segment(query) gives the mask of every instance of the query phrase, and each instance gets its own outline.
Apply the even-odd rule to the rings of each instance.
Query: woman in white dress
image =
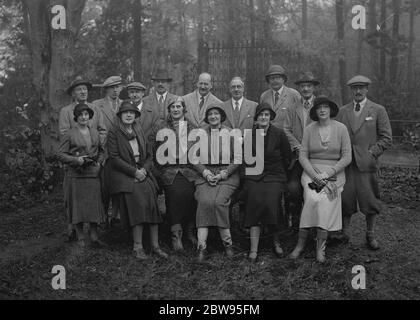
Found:
[[[338,114],[338,108],[336,104],[323,95],[315,99],[314,104],[310,111],[310,117],[314,122],[305,128],[299,160],[304,170],[301,180],[304,190],[304,205],[301,216],[298,244],[290,256],[293,260],[298,258],[304,248],[309,228],[317,227],[317,238],[316,257],[319,262],[325,262],[325,250],[328,231],[337,231],[342,229],[341,196],[345,182],[345,167],[351,163],[351,143],[348,131],[345,125],[332,119]]]

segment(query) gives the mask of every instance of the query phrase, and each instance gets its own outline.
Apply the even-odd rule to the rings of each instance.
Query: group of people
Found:
[[[378,185],[378,158],[392,142],[391,126],[385,108],[367,99],[367,93],[371,81],[366,77],[358,75],[348,81],[354,100],[341,108],[327,96],[315,96],[316,88],[320,83],[311,72],[304,72],[295,83],[299,91],[286,86],[287,74],[283,66],[271,65],[266,75],[269,89],[263,93],[258,103],[244,98],[245,86],[241,77],[234,77],[229,84],[231,98],[223,102],[211,93],[212,83],[211,75],[205,72],[199,76],[196,91],[181,97],[169,93],[171,78],[165,70],[158,71],[152,78],[153,88],[145,98],[146,88],[141,82],[132,82],[126,86],[129,98],[121,102],[119,98],[123,85],[120,76],[112,76],[102,83],[107,96],[90,104],[87,96],[92,84],[78,77],[66,91],[74,99],[71,104],[61,109],[59,120],[61,139],[59,158],[67,167],[63,186],[70,234],[74,230],[80,247],[86,244],[83,224],[89,223],[90,243],[98,248],[104,245],[98,237],[97,229],[111,211],[114,218],[119,216],[123,225],[132,231],[134,257],[145,261],[149,257],[143,246],[143,229],[149,227],[151,252],[163,258],[169,257],[159,246],[159,226],[163,221],[158,204],[158,195],[164,193],[166,212],[165,219],[170,226],[172,247],[176,251],[184,250],[183,240],[187,239],[197,246],[197,257],[200,262],[206,259],[209,228],[214,227],[218,229],[227,257],[234,257],[233,241],[230,230],[232,206],[239,203],[242,228],[249,230],[250,246],[248,257],[251,262],[257,260],[261,232],[267,231],[272,237],[274,253],[281,258],[284,254],[278,232],[286,227],[284,208],[290,211],[293,226],[298,232],[298,243],[289,257],[296,260],[303,250],[311,228],[316,228],[316,260],[325,262],[326,241],[330,231],[339,240],[347,243],[351,216],[360,210],[365,215],[367,225],[366,238],[368,247],[374,251],[380,248],[374,233],[376,217],[382,211]],[[229,132],[234,129],[240,130],[239,144],[250,142],[253,155],[257,154],[263,145],[263,170],[256,174],[246,174],[249,165],[233,149],[239,140],[233,134],[230,138],[234,141],[226,147],[226,140],[214,133]],[[181,141],[181,136],[187,136],[196,128],[202,128],[208,150],[198,150],[200,162],[184,158],[194,147],[194,141]],[[176,161],[164,163],[159,160],[159,150],[166,143],[157,137],[163,128],[175,132],[176,146],[167,150]]]

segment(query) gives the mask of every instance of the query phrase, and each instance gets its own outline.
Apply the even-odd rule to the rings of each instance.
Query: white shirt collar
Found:
[[[356,104],[359,103],[360,105],[360,112],[361,112],[366,104],[367,100],[367,99],[366,97],[363,101],[359,102],[353,101],[354,105],[354,112],[355,110]]]
[[[241,108],[243,101],[243,96],[242,98],[238,100],[239,106],[239,110],[241,110]],[[232,99],[232,105],[234,109],[236,105],[235,102],[237,101],[232,98],[231,101]]]
[[[139,101],[141,102],[137,105],[137,108],[140,112],[142,109],[143,105],[143,101]]]
[[[202,96],[197,89],[197,93],[198,101],[200,101]],[[206,95],[202,97],[204,97],[204,101],[206,101],[210,94],[210,92]]]
[[[168,92],[166,91],[161,95],[156,91],[157,100],[159,101],[160,96],[163,96],[163,99],[165,102],[166,98]]]
[[[273,92],[273,97],[275,97],[275,93],[278,92],[279,94],[279,96],[281,96],[283,92],[284,88],[284,84],[278,91],[272,90]]]

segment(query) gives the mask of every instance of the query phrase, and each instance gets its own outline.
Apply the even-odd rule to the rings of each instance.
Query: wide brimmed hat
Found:
[[[285,83],[287,80],[287,76],[286,71],[282,66],[278,65],[271,65],[268,70],[265,76],[267,83],[268,81],[268,77],[272,75],[279,75],[284,77],[285,79]]]
[[[122,78],[119,76],[112,76],[108,78],[104,81],[104,82],[102,86],[105,88],[114,86],[121,85],[122,83]]]
[[[74,88],[80,85],[86,85],[89,91],[92,87],[92,84],[88,81],[87,80],[82,78],[83,77],[78,76],[73,80],[71,84],[66,91],[68,95],[71,95]]]
[[[132,89],[139,90],[144,90],[145,92],[146,88],[142,83],[138,82],[133,82],[129,84],[128,84],[126,88],[128,90]]]
[[[134,117],[139,118],[141,115],[141,113],[131,100],[124,100],[121,105],[117,113],[117,117],[121,117],[121,114],[125,112],[130,111],[134,112],[137,115]]]
[[[336,117],[339,111],[339,109],[336,103],[331,100],[326,96],[320,96],[315,98],[313,106],[310,110],[310,118],[314,121],[318,121],[318,117],[316,113],[316,111],[320,105],[325,104],[329,105],[330,109],[330,118],[332,118]]]
[[[159,80],[172,81],[172,77],[170,77],[168,71],[163,69],[158,69],[154,74],[151,79],[152,80],[154,81]]]
[[[296,83],[294,84],[299,85],[303,83],[311,83],[315,85],[315,86],[320,84],[320,82],[319,81],[315,79],[314,75],[310,72],[305,72],[303,73],[302,73],[297,81],[294,82]]]
[[[371,84],[371,80],[370,79],[366,77],[361,75],[358,75],[350,79],[347,83],[347,85],[351,87],[354,86],[358,85],[361,86],[367,86]]]
[[[226,114],[225,112],[220,106],[216,105],[210,105],[207,109],[205,115],[204,121],[207,123],[209,123],[208,120],[208,115],[211,110],[216,109],[218,110],[221,115],[221,123],[223,123],[226,119]]]
[[[270,120],[272,120],[276,117],[276,113],[272,108],[270,104],[266,103],[262,103],[257,106],[254,117],[254,121],[257,121],[258,116],[262,111],[267,110],[270,112]]]
[[[89,114],[89,119],[92,119],[94,112],[87,104],[83,103],[80,103],[76,105],[73,111],[74,121],[77,122],[77,118],[81,115],[83,111],[87,111]]]

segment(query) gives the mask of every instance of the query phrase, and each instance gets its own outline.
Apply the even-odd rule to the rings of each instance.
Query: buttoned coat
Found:
[[[200,102],[198,97],[199,95],[198,90],[195,91],[182,97],[185,101],[187,112],[185,116],[189,122],[191,122],[193,126],[198,127],[205,127],[208,125],[204,121],[206,111],[209,105],[216,105],[220,106],[223,102],[211,93],[210,92],[208,96],[205,100],[204,105],[200,111],[199,104]]]
[[[299,92],[292,88],[287,87],[283,85],[283,90],[276,105],[274,102],[274,90],[270,89],[262,93],[260,99],[260,103],[268,103],[276,113],[276,116],[274,120],[272,120],[272,124],[278,128],[283,129],[284,123],[286,116],[288,108],[293,108],[298,105],[301,98]]]
[[[354,155],[354,159],[358,168],[362,172],[374,172],[378,170],[378,158],[385,150],[391,146],[392,140],[392,131],[389,119],[385,108],[367,99],[366,103],[358,118],[354,113],[354,103],[352,102],[342,107],[337,115],[336,120],[345,124],[350,135],[352,147]]]
[[[111,129],[116,122],[116,113],[117,113],[122,102],[122,100],[118,98],[117,99],[117,106],[118,106],[116,111],[113,110],[113,107],[111,102],[109,98],[105,97],[106,98],[99,99],[92,102],[93,105],[97,106],[98,109],[102,112],[105,125],[107,130],[111,130]]]
[[[222,124],[233,129],[237,128],[241,130],[243,134],[245,129],[252,129],[253,127],[256,108],[258,104],[245,98],[244,97],[242,103],[240,110],[239,125],[235,125],[234,116],[234,108],[232,104],[232,99],[225,101],[221,106],[224,111],[225,111],[226,115],[226,119]]]
[[[131,193],[134,191],[135,173],[138,168],[144,168],[147,172],[147,178],[151,178],[157,189],[159,187],[153,173],[153,165],[152,156],[150,148],[147,148],[146,140],[142,131],[137,127],[136,127],[140,158],[138,163],[136,163],[133,150],[128,140],[117,126],[114,126],[108,134],[107,144],[110,166],[110,181],[109,190],[110,194],[115,194],[124,192]]]
[[[165,99],[163,103],[163,108],[161,108],[157,99],[156,93],[153,89],[148,96],[143,99],[143,105],[139,122],[147,140],[150,141],[150,136],[152,133],[153,128],[157,125],[159,121],[165,121],[168,114],[168,106],[179,97],[168,92]]]
[[[59,124],[60,139],[62,139],[68,131],[76,126],[76,122],[74,120],[74,116],[73,112],[75,107],[78,103],[74,102],[64,107],[60,110],[59,119]],[[94,105],[90,103],[86,103],[94,112],[92,119],[89,120],[89,128],[97,130],[100,138],[101,143],[105,143],[107,132],[107,128],[104,121],[103,116],[99,109]]]

